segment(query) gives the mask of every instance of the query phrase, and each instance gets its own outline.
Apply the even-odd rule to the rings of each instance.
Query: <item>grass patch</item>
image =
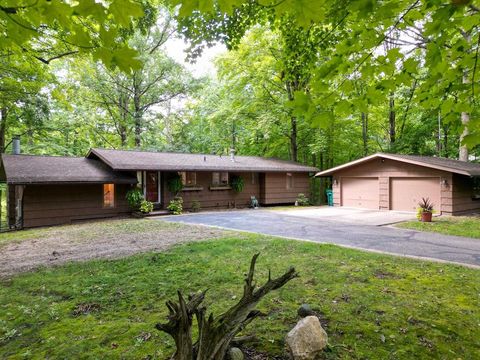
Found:
[[[423,231],[440,233],[450,235],[461,236],[475,238],[480,238],[480,218],[472,217],[445,217],[434,217],[432,223],[426,223],[418,221],[411,221],[398,224],[398,227]]]
[[[296,310],[303,303],[308,303],[326,319],[331,346],[324,356],[328,359],[413,359],[437,358],[474,359],[480,356],[480,271],[459,266],[418,261],[346,249],[334,246],[287,240],[251,234],[178,246],[167,252],[142,254],[118,260],[107,260],[73,263],[57,268],[46,268],[34,273],[22,274],[0,283],[0,358],[38,358],[165,359],[173,352],[174,344],[170,338],[154,329],[155,322],[164,320],[167,312],[164,302],[174,297],[177,288],[189,292],[208,288],[206,305],[216,314],[230,306],[241,296],[243,277],[253,253],[261,252],[257,267],[258,284],[267,279],[269,267],[275,277],[294,264],[301,276],[263,300],[258,307],[268,316],[257,320],[247,328],[247,333],[255,331],[261,341],[257,349],[273,355],[284,353],[284,336],[297,321]]]

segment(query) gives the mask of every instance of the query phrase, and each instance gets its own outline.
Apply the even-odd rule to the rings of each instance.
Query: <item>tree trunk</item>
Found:
[[[262,313],[254,309],[260,300],[271,291],[280,288],[292,279],[298,276],[294,268],[290,268],[287,272],[278,278],[272,280],[269,273],[268,281],[261,287],[257,289],[253,279],[256,260],[259,254],[255,254],[252,259],[249,272],[245,280],[244,291],[243,295],[239,302],[216,319],[212,315],[206,316],[206,307],[201,306],[205,296],[205,292],[198,293],[189,297],[188,303],[184,299],[182,294],[178,291],[178,304],[168,301],[167,306],[169,310],[168,323],[155,325],[158,330],[166,332],[174,338],[177,349],[172,359],[177,360],[223,360],[236,335]],[[192,320],[194,314],[196,316],[198,329],[198,341],[192,345]]]
[[[396,139],[396,118],[395,107],[394,94],[392,93],[390,94],[389,105],[389,136],[390,148],[392,148],[395,143]]]
[[[5,148],[6,138],[5,140],[6,134],[6,125],[8,112],[7,108],[3,107],[0,110],[0,153],[5,153]]]
[[[135,147],[140,147],[141,143],[142,123],[142,118],[143,114],[141,106],[141,97],[142,97],[140,85],[140,81],[138,77],[136,72],[133,76],[133,89],[134,89],[133,93],[134,115],[134,127]]]
[[[459,160],[462,161],[468,161],[469,153],[467,146],[463,143],[463,141],[468,134],[469,136],[469,131],[468,126],[470,121],[470,117],[469,113],[465,112],[461,112],[461,122],[463,127],[464,125],[464,128],[461,135],[460,134],[459,156]],[[468,73],[464,72],[463,79],[463,84],[468,83],[468,79],[467,74]]]
[[[460,135],[459,154],[459,161],[468,161],[469,153],[467,146],[463,142],[466,136],[469,135],[469,131],[468,127],[470,120],[470,115],[466,112],[461,112],[461,122],[464,127],[462,134]],[[463,84],[467,84],[469,81],[468,77],[468,73],[465,69],[463,72],[463,76],[462,80]],[[464,33],[463,36],[468,43],[471,39],[471,33]]]
[[[290,141],[290,157],[292,161],[298,161],[298,155],[297,132],[297,120],[296,116],[291,115],[290,118],[290,137],[289,135]],[[287,96],[289,101],[294,101],[295,97],[294,98],[294,93],[297,89],[297,82],[287,81],[286,86]]]
[[[135,147],[140,147],[141,143],[142,124],[142,117],[140,107],[140,101],[139,97],[135,95],[134,100],[134,109],[135,107],[134,114],[134,122],[135,130],[134,134],[135,138]]]
[[[121,146],[122,148],[126,146],[127,142],[127,130],[126,123],[127,125],[129,115],[128,110],[128,96],[126,95],[121,94],[119,97],[119,109],[121,116],[120,121],[118,126],[119,134],[120,134]]]
[[[443,135],[443,156],[447,158],[449,157],[448,148],[448,129],[444,128]]]
[[[459,156],[459,160],[462,161],[468,161],[469,153],[468,149],[466,145],[462,143],[464,139],[469,133],[468,125],[470,120],[470,115],[466,112],[462,112],[461,115],[461,120],[462,124],[464,127],[463,131],[460,137]]]
[[[368,116],[366,113],[362,112],[361,114],[362,124],[362,132],[363,146],[363,150],[364,156],[367,156],[368,154]]]
[[[298,154],[297,133],[297,118],[293,116],[291,118],[291,133],[290,137],[291,151],[291,160],[294,161],[298,161]]]

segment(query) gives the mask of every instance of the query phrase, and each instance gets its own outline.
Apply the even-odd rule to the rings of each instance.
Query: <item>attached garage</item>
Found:
[[[370,209],[405,211],[415,212],[422,198],[429,198],[434,205],[434,210],[442,214],[458,215],[475,212],[480,212],[480,164],[435,157],[378,153],[367,157],[317,173],[316,177],[331,177],[333,194],[334,206],[341,206]]]
[[[424,198],[429,198],[434,205],[438,206],[441,202],[441,198],[440,177],[411,177],[394,177],[390,179],[390,210],[405,211],[416,211],[419,202]]]
[[[357,177],[344,177],[342,180],[342,205],[347,207],[364,208],[379,210],[379,193],[378,178],[374,177],[369,178]]]

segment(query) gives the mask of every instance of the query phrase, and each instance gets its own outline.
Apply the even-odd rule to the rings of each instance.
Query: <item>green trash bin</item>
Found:
[[[333,200],[333,190],[329,189],[327,189],[326,192],[328,206],[332,206],[334,205]]]

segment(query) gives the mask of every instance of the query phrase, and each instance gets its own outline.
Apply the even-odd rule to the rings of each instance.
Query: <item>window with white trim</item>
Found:
[[[187,186],[186,187],[190,186],[194,186],[197,184],[196,179],[196,172],[179,172],[180,178],[181,176],[183,186]]]
[[[212,175],[212,185],[219,186],[227,186],[229,183],[229,173],[227,172],[213,172]]]

